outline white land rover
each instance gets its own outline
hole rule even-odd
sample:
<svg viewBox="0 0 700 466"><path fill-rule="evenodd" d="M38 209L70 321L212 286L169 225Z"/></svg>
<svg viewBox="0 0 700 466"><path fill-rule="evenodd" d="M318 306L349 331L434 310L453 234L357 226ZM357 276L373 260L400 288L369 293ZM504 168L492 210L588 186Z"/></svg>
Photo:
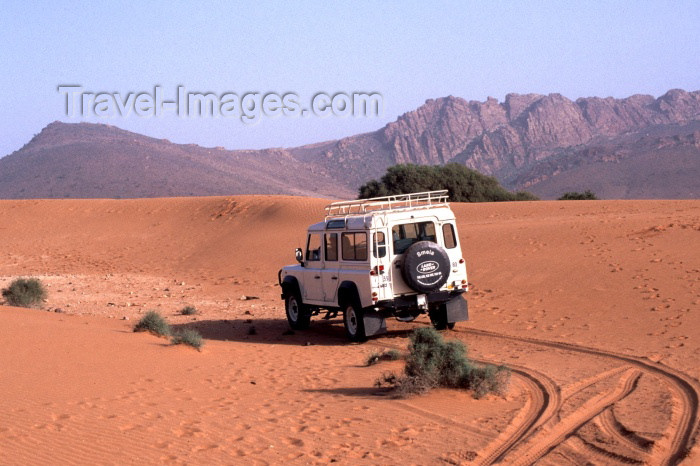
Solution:
<svg viewBox="0 0 700 466"><path fill-rule="evenodd" d="M443 190L360 200L336 202L326 206L326 220L309 226L305 251L297 247L296 258L300 265L284 266L278 274L288 320L292 329L301 330L309 326L311 317L326 309L328 319L342 312L347 336L354 341L364 341L368 337L386 332L385 318L392 316L401 321L410 321L426 311L436 329L454 328L455 322L468 320L467 302L462 296L467 290L467 272L459 241L454 214L447 203L447 191Z"/></svg>

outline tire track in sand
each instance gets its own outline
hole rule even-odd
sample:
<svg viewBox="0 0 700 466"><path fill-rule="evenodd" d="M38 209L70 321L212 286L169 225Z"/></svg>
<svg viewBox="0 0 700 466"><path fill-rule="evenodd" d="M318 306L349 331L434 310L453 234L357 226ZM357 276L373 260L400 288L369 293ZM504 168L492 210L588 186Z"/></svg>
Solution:
<svg viewBox="0 0 700 466"><path fill-rule="evenodd" d="M535 389L531 391L537 400L541 393L548 395L547 406L542 408L540 416L532 420L528 417L520 423L514 432L501 435L496 441L495 446L490 446L479 464L486 465L497 463L503 460L505 456L523 440L530 437L535 430L547 422L560 412L563 404L568 398L598 382L622 372L625 368L623 365L600 373L561 390L559 386L548 377L530 369L509 364L508 366L521 376L529 377L534 381ZM480 363L487 364L490 362L475 360ZM504 436L506 440L501 440Z"/></svg>
<svg viewBox="0 0 700 466"><path fill-rule="evenodd" d="M675 393L680 406L678 419L667 451L656 451L654 460L661 464L675 465L682 460L693 445L698 427L698 382L680 371L640 358L574 344L512 336L483 330L471 329L461 329L457 332L512 341L596 356L623 362L639 371L653 374L665 380ZM524 438L514 445L521 444L528 439ZM596 412L588 421L600 414ZM499 461L505 459L505 455L501 455ZM629 381L629 377L624 378Z"/></svg>
<svg viewBox="0 0 700 466"><path fill-rule="evenodd" d="M488 446L486 457L478 464L492 464L499 461L523 439L558 413L563 402L560 389L552 379L541 373L523 366L509 364L509 369L520 378L530 393L529 403L524 414L516 416L516 427L503 433L499 438L504 437L506 438ZM455 424L454 421L450 421L404 402L399 405L405 409L411 410L431 419L440 421L444 423ZM386 348L402 351L406 348L386 343L377 341L373 343ZM491 364L491 361L473 359L476 363L485 364ZM463 429L468 429L468 426L460 425ZM484 432L478 432L483 436Z"/></svg>
<svg viewBox="0 0 700 466"><path fill-rule="evenodd" d="M628 431L615 417L611 407L601 413L598 417L598 422L602 431L614 438L619 442L631 450L642 453L648 453L654 444L654 441L644 438L633 432Z"/></svg>
<svg viewBox="0 0 700 466"><path fill-rule="evenodd" d="M532 464L547 454L571 435L610 406L629 395L634 389L643 372L635 368L630 368L621 378L616 387L611 391L591 398L569 416L548 429L537 432L528 443L533 444L523 453L519 453L517 459L511 463L518 466Z"/></svg>
<svg viewBox="0 0 700 466"><path fill-rule="evenodd" d="M506 454L533 431L551 419L561 408L562 402L560 389L550 378L525 367L513 365L508 365L511 371L521 377L530 392L530 405L522 419L518 421L514 430L505 432L499 436L493 444L488 446L483 459L478 464L489 465L501 461ZM482 364L489 364L487 361L474 360Z"/></svg>

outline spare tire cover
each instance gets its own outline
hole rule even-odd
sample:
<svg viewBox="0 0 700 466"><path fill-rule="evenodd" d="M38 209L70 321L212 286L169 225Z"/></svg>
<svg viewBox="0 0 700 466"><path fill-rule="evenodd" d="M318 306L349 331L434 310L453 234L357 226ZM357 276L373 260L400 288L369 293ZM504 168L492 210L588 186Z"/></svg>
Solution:
<svg viewBox="0 0 700 466"><path fill-rule="evenodd" d="M445 250L439 245L433 242L425 241L419 241L410 246L405 252L402 267L402 275L407 285L412 289L419 292L425 293L437 290L447 282L450 271L450 260Z"/></svg>

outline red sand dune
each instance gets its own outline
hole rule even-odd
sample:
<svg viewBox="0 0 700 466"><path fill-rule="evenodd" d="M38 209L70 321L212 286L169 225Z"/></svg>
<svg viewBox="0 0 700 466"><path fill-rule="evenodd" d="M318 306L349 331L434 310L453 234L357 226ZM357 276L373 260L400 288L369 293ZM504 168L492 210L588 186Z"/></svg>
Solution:
<svg viewBox="0 0 700 466"><path fill-rule="evenodd" d="M508 395L475 400L467 393L445 390L406 400L390 399L372 385L385 370L401 371L401 361L363 367L368 352L388 348L406 349L409 329L429 324L425 318L410 324L389 322L390 333L360 346L346 343L340 319L312 322L311 330L289 335L275 275L280 266L293 262L293 247L301 246L306 226L322 217L326 200L290 197L239 196L233 197L132 200L52 200L0 201L0 288L18 276L39 276L50 288L45 311L0 307L0 464L93 463L301 463L428 464L433 463L596 464L700 462L694 443L698 425L700 297L700 201L614 201L454 204L472 287L469 296L471 321L444 335L466 342L474 359L509 365L514 372ZM202 352L168 345L168 340L130 332L135 320L149 309L159 310L172 324L194 326L208 339ZM179 316L176 311L188 303L202 311L196 316Z"/></svg>

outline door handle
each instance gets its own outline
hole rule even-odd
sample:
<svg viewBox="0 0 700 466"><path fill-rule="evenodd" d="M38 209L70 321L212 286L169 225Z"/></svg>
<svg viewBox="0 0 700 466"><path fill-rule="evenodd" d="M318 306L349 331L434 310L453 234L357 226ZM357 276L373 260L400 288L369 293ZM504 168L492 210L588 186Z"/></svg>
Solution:
<svg viewBox="0 0 700 466"><path fill-rule="evenodd" d="M322 278L318 275L313 277L316 279L318 279Z"/></svg>
<svg viewBox="0 0 700 466"><path fill-rule="evenodd" d="M339 278L336 276L332 276L331 278L332 280L336 280Z"/></svg>

